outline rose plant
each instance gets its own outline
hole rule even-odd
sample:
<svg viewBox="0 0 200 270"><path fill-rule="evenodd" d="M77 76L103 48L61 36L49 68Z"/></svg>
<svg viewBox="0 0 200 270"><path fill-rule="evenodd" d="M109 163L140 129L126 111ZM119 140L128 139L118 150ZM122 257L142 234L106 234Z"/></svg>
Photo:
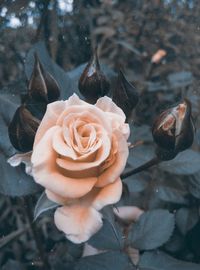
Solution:
<svg viewBox="0 0 200 270"><path fill-rule="evenodd" d="M60 88L60 81L57 82L51 72L44 68L36 54L35 61L32 74L29 79L28 91L9 125L8 132L11 144L20 152L9 158L8 162L15 167L24 162L26 173L32 176L36 186L42 186L44 191L37 202L34 214L34 221L43 213L50 209L54 211L54 222L57 228L64 233L71 242L77 243L88 242L83 245L92 249L92 254L88 252L83 252L82 256L94 255L102 257L105 265L109 265L113 258L119 257L122 265L130 265L130 259L133 265L141 265L140 251L156 249L173 239L175 223L184 233L196 224L197 220L194 214L192 225L181 227L184 220L180 221L183 214L190 216L186 208L181 208L177 220L169 204L169 209L163 209L158 199L172 201L177 204L174 209L187 202L183 192L179 194L176 188L168 181L162 186L158 180L151 179L150 175L135 179L133 175L156 165L159 173L160 162L173 159L193 143L194 133L190 102L186 99L174 107L163 112L156 118L152 127L152 136L156 145L152 160L148 154L149 149L148 145L137 147L138 143L135 139L143 139L136 125L132 126L133 136L129 138L130 128L128 122L133 116L132 112L138 102L139 96L136 90L127 80L124 74L120 70L115 86L108 95L112 97L104 96L105 77L100 68L93 69L98 59L88 64L83 71L79 81L79 93L75 86L73 95L70 91L64 96ZM35 226L32 215L28 212L30 226ZM138 162L140 155L139 151L147 157L143 162ZM41 257L44 265L49 269L48 262L45 257ZM56 101L60 92L62 98L67 100ZM77 265L81 264L88 260L83 258ZM25 204L29 205L28 200L24 196ZM92 77L88 70L95 71ZM79 98L80 93L86 99ZM109 257L109 262L104 258ZM73 244L67 241L67 245ZM39 245L38 250L42 251ZM128 138L132 144L128 143ZM23 170L23 166L18 168ZM37 230L36 226L33 231Z"/></svg>

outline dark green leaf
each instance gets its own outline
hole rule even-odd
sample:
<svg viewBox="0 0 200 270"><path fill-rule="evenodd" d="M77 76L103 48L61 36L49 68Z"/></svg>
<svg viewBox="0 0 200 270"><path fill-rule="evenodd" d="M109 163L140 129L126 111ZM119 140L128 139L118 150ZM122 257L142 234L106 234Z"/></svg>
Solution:
<svg viewBox="0 0 200 270"><path fill-rule="evenodd" d="M154 251L156 252L145 252L141 257L139 264L140 267L146 267L150 270L198 270L200 269L200 265L183 261L180 261L162 252Z"/></svg>
<svg viewBox="0 0 200 270"><path fill-rule="evenodd" d="M154 157L154 150L152 146L145 145L142 145L135 147L129 151L128 164L133 168L135 168L139 166L148 161Z"/></svg>
<svg viewBox="0 0 200 270"><path fill-rule="evenodd" d="M192 84L193 80L193 76L191 72L186 71L183 71L174 73L168 75L168 80L171 88L185 87L191 84Z"/></svg>
<svg viewBox="0 0 200 270"><path fill-rule="evenodd" d="M48 199L45 192L43 192L38 200L34 210L34 220L35 220L43 213L47 211L55 208L59 206L60 205Z"/></svg>
<svg viewBox="0 0 200 270"><path fill-rule="evenodd" d="M184 237L177 231L179 230L175 228L175 229L173 234L164 246L164 249L169 252L171 253L175 253L179 252L179 251L184 249L185 244Z"/></svg>
<svg viewBox="0 0 200 270"><path fill-rule="evenodd" d="M159 186L157 189L157 193L159 198L164 201L179 204L187 204L188 202L186 198L183 197L186 195L185 192L182 191L171 187L163 186Z"/></svg>
<svg viewBox="0 0 200 270"><path fill-rule="evenodd" d="M83 252L82 245L75 244L70 241L66 240L62 242L60 240L59 243L49 257L49 262L51 266L51 270L72 270L74 269L75 263L81 256Z"/></svg>
<svg viewBox="0 0 200 270"><path fill-rule="evenodd" d="M179 175L190 175L198 172L199 170L200 172L200 165L199 167L200 161L200 154L190 149L187 150L182 152L178 154L176 158L170 161L162 162L159 166L161 169L167 172Z"/></svg>
<svg viewBox="0 0 200 270"><path fill-rule="evenodd" d="M9 260L8 260L6 264L2 267L2 270L25 270L25 267L19 262L11 259Z"/></svg>
<svg viewBox="0 0 200 270"><path fill-rule="evenodd" d="M180 208L176 213L176 223L179 229L184 236L190 229L191 229L196 225L199 219L199 214L197 209L195 208Z"/></svg>
<svg viewBox="0 0 200 270"><path fill-rule="evenodd" d="M131 245L135 248L137 248L141 250L145 250L154 249L164 244L169 239L172 234L174 227L174 216L166 210L160 209L155 209L157 210L153 210L146 212L140 216L139 220L133 225L129 237Z"/></svg>
<svg viewBox="0 0 200 270"><path fill-rule="evenodd" d="M189 177L189 191L195 198L200 199L200 173L198 173Z"/></svg>
<svg viewBox="0 0 200 270"><path fill-rule="evenodd" d="M104 219L103 227L89 240L89 244L90 244L96 248L98 249L105 250L109 249L114 250L119 250L122 248L123 242L123 238L121 230L120 232L120 227L115 223L113 229L113 225L110 224L108 220Z"/></svg>
<svg viewBox="0 0 200 270"><path fill-rule="evenodd" d="M138 174L138 175L128 177L123 180L123 182L127 184L129 192L140 192L142 191L147 187L148 183L148 182L143 179L142 179L141 175Z"/></svg>
<svg viewBox="0 0 200 270"><path fill-rule="evenodd" d="M168 92L169 91L169 87L165 84L161 82L153 82L149 81L147 82L146 83L147 87L149 92L164 91Z"/></svg>
<svg viewBox="0 0 200 270"><path fill-rule="evenodd" d="M106 252L98 255L90 256L85 257L79 260L75 267L75 270L126 270L130 269L135 270L137 269L132 266L131 265L128 256L121 252Z"/></svg>

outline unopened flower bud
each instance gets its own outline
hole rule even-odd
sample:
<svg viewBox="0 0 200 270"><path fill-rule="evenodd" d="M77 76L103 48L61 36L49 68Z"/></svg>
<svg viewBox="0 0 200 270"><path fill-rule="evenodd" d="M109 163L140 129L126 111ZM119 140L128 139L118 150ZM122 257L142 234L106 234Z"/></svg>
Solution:
<svg viewBox="0 0 200 270"><path fill-rule="evenodd" d="M40 122L37 118L33 117L33 115L24 107L26 106L21 105L16 111L12 120L8 128L8 132L10 140L13 146L18 150L23 152L27 152L31 150L32 150L32 148L36 132Z"/></svg>
<svg viewBox="0 0 200 270"><path fill-rule="evenodd" d="M120 70L118 74L117 86L116 87L113 92L112 100L123 110L127 118L130 116L133 110L136 106L139 100L139 97L138 92L137 92L135 87L129 82L127 80L124 75L122 71Z"/></svg>
<svg viewBox="0 0 200 270"><path fill-rule="evenodd" d="M192 120L191 111L191 105L190 100L184 99L184 101L176 106L163 112L156 118L152 128L152 134L155 141L159 147L166 150L177 154L178 152L183 151L190 147L192 145L194 137L194 125Z"/></svg>
<svg viewBox="0 0 200 270"><path fill-rule="evenodd" d="M98 98L103 96L107 94L108 93L110 88L110 84L108 80L102 71L100 66L97 53L97 49L96 49L93 54L92 58L91 59L85 68L79 80L79 89L82 95L90 102L95 103Z"/></svg>
<svg viewBox="0 0 200 270"><path fill-rule="evenodd" d="M28 88L29 92L29 94L33 99L37 101L42 102L50 103L57 100L60 96L60 92L59 87L56 81L49 72L44 69L37 55L35 53L35 62L33 70L29 84Z"/></svg>

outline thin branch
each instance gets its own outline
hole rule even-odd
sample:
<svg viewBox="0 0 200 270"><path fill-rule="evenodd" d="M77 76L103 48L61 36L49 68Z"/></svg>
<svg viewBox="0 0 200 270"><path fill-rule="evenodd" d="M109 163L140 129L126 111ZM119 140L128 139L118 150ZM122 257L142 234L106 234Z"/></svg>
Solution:
<svg viewBox="0 0 200 270"><path fill-rule="evenodd" d="M30 227L29 225L25 225L24 228L20 229L17 230L3 237L0 241L0 250L9 244L17 239L29 229Z"/></svg>
<svg viewBox="0 0 200 270"><path fill-rule="evenodd" d="M126 172L121 175L121 179L123 179L135 174L136 174L149 168L160 163L162 161L157 157L152 158L150 161L149 161L142 165L134 169L130 169L132 170Z"/></svg>
<svg viewBox="0 0 200 270"><path fill-rule="evenodd" d="M35 36L32 41L34 43L38 41L39 39L42 28L43 24L44 26L45 19L48 13L48 8L50 1L51 0L48 0L44 1L44 6L42 11L40 20Z"/></svg>

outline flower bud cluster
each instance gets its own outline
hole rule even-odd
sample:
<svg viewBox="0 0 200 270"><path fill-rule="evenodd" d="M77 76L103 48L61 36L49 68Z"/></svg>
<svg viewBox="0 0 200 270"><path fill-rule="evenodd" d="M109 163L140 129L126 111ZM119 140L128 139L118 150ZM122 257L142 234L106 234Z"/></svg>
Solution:
<svg viewBox="0 0 200 270"><path fill-rule="evenodd" d="M109 93L110 88L110 84L104 73L102 72L97 53L97 49L96 48L89 62L81 75L79 82L79 90L81 94L85 97L87 101L91 103L95 103L99 97L101 97ZM124 112L128 120L133 110L137 104L139 99L139 96L135 88L132 84L128 82L124 75L121 69L118 74L117 82L116 86L113 90L112 95L112 99Z"/></svg>
<svg viewBox="0 0 200 270"><path fill-rule="evenodd" d="M25 152L32 150L32 148L36 132L42 118L46 110L47 104L54 101L58 99L60 94L59 86L51 74L44 69L37 55L35 53L35 61L33 70L28 86L28 92L23 101L21 106L17 109L11 122L9 126L8 131L9 137L12 144L16 149L20 151Z"/></svg>

